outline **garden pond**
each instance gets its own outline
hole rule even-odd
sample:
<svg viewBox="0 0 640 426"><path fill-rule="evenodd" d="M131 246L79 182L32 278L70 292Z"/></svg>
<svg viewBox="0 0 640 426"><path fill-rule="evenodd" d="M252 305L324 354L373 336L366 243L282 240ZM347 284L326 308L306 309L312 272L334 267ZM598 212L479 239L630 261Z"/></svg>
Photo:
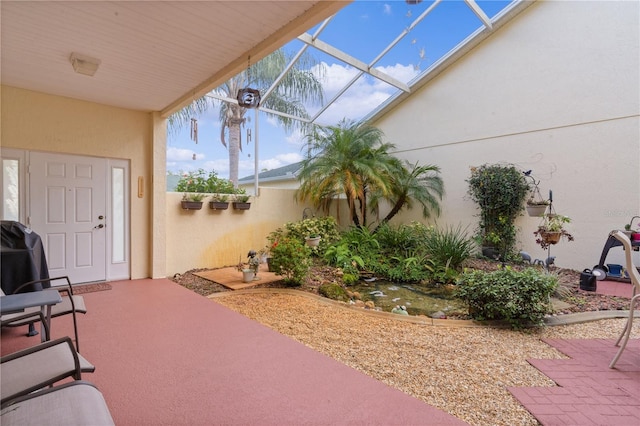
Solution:
<svg viewBox="0 0 640 426"><path fill-rule="evenodd" d="M441 311L447 316L455 315L466 315L468 311L467 305L454 295L455 288L451 286L441 286L435 287L412 284L395 283L382 280L377 280L370 282L361 282L349 287L349 291L360 292L363 301L373 301L377 307L386 312L391 312L395 306L405 306L409 315L423 315L431 317L435 313Z"/></svg>

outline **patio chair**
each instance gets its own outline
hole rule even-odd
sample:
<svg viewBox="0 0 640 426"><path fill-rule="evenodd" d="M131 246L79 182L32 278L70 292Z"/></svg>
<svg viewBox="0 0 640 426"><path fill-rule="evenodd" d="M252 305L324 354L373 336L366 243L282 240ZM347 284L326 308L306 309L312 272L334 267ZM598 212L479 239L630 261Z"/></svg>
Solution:
<svg viewBox="0 0 640 426"><path fill-rule="evenodd" d="M52 306L51 313L51 317L54 318L63 315L72 314L73 320L76 349L79 353L79 344L76 313L81 313L85 314L87 311L83 296L73 295L73 288L67 275L62 277L50 278L32 281L22 284L15 289L14 293L18 293L22 289L39 283L43 284L61 280L66 280L66 286L60 286L56 288L62 295L62 302ZM25 312L20 313L1 315L0 322L2 327L6 326L13 327L27 325L31 326L35 323L43 320L40 309L37 307L25 309ZM46 320L41 323L46 324Z"/></svg>
<svg viewBox="0 0 640 426"><path fill-rule="evenodd" d="M5 356L0 359L0 387L1 403L3 407L11 401L19 397L49 386L66 378L71 377L76 380L80 380L82 372L95 372L95 367L80 355L76 351L70 338L64 337L56 340L46 342ZM1 423L4 424L4 416Z"/></svg>
<svg viewBox="0 0 640 426"><path fill-rule="evenodd" d="M39 426L47 424L56 425L87 425L98 426L115 424L102 394L92 383L81 380L68 383L21 397L2 407L1 416L3 426Z"/></svg>
<svg viewBox="0 0 640 426"><path fill-rule="evenodd" d="M615 345L620 347L617 353L611 362L608 368L613 368L619 359L627 344L631 331L634 317L635 305L640 295L640 273L632 261L632 244L628 237L623 232L616 230L609 234L621 242L624 248L626 263L626 268L633 286L633 291L629 311L629 316L624 328Z"/></svg>

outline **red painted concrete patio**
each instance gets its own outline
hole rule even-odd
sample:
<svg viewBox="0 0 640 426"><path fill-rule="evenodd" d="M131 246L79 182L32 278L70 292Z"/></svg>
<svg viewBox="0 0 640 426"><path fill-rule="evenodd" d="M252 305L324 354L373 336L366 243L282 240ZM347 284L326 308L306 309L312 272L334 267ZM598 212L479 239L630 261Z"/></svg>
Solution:
<svg viewBox="0 0 640 426"><path fill-rule="evenodd" d="M353 424L384 425L398 424L407 425L424 424L459 425L465 422L332 359L166 279L112 282L112 290L83 294L89 312L79 317L81 353L96 366L96 372L82 376L96 385L103 393L116 424L121 425L209 425L218 424L251 425ZM25 328L2 329L2 354L37 344L40 337L24 337ZM61 316L52 321L52 336L72 335L72 322Z"/></svg>
<svg viewBox="0 0 640 426"><path fill-rule="evenodd" d="M458 419L338 362L166 279L113 282L111 290L84 294L89 312L78 317L82 354L96 365L96 372L82 377L96 384L103 393L117 425L305 424L430 425L466 424ZM607 367L616 350L610 340L551 340L547 342L572 358L564 360L529 360L532 364L560 386L543 388L509 388L513 395L544 425L640 424L640 342L634 335L614 371ZM37 344L40 337L24 337L25 328L2 329L2 354ZM52 325L52 337L72 335L71 318L55 318ZM599 282L597 292L630 291L630 284L618 283Z"/></svg>

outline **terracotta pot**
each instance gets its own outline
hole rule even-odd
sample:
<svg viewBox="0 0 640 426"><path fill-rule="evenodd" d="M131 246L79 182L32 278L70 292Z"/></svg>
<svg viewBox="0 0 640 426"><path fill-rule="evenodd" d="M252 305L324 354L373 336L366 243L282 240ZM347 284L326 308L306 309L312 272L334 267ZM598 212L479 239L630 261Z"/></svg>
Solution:
<svg viewBox="0 0 640 426"><path fill-rule="evenodd" d="M545 242L549 244L556 244L560 241L562 234L561 232L549 232L541 231L540 235Z"/></svg>

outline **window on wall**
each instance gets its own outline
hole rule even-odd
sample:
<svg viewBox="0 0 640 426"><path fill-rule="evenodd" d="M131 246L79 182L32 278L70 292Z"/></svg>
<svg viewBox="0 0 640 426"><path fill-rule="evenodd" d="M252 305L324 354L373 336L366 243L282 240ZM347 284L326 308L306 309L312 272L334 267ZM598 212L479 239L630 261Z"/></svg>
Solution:
<svg viewBox="0 0 640 426"><path fill-rule="evenodd" d="M125 212L125 169L121 167L113 167L111 170L111 193L112 206L111 217L112 251L111 255L113 263L126 262L126 252L125 239L126 233Z"/></svg>
<svg viewBox="0 0 640 426"><path fill-rule="evenodd" d="M2 201L2 208L0 212L0 220L23 221L23 197L24 153L21 151L3 149L1 158L2 168L2 173L0 176L0 186Z"/></svg>

